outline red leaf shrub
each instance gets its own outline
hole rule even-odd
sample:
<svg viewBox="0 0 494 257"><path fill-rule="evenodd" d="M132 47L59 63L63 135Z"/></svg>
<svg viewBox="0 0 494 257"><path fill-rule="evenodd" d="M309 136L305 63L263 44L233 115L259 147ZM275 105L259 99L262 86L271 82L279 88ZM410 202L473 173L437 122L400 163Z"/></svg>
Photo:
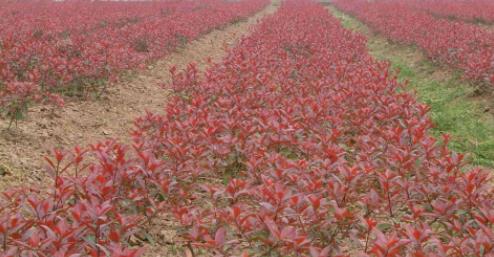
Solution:
<svg viewBox="0 0 494 257"><path fill-rule="evenodd" d="M8 193L0 215L0 244L7 253L55 255L55 244L68 254L79 253L101 256L107 251L119 256L134 250L129 244L128 235L143 224L164 216L180 224L179 235L193 249L200 248L211 256L238 256L489 256L494 254L493 182L489 173L480 169L465 169L462 156L448 150L448 136L439 141L427 134L432 125L427 115L428 107L415 101L413 96L397 91L401 85L388 72L389 64L374 60L367 52L365 37L346 30L320 5L307 1L286 1L275 14L266 18L230 52L223 62L216 64L200 78L193 64L183 71L173 70L175 97L169 101L163 115L149 113L136 120L132 151L109 141L84 150L76 148L71 154L57 151L48 162L56 189L40 196L33 192ZM28 239L37 234L33 243Z"/></svg>
<svg viewBox="0 0 494 257"><path fill-rule="evenodd" d="M423 10L418 10L412 6L413 1L378 1L372 2L361 0L354 0L346 1L338 0L333 3L343 11L355 16L376 31L393 41L417 46L423 50L429 58L436 62L442 63L458 69L463 72L466 78L485 84L492 85L492 78L494 74L494 34L474 24L468 24L461 21L448 20L434 17Z"/></svg>

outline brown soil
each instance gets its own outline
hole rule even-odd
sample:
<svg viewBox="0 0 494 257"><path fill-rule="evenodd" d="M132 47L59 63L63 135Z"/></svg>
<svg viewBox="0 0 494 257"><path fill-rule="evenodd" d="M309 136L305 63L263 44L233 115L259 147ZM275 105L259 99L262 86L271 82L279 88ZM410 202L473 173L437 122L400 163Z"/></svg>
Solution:
<svg viewBox="0 0 494 257"><path fill-rule="evenodd" d="M219 61L226 55L225 48L234 45L243 35L249 31L249 26L256 23L258 19L277 10L277 4L272 4L255 15L244 21L238 22L213 31L192 42L149 67L147 70L138 72L122 82L112 86L101 99L84 101L69 101L62 110L55 110L50 106L39 106L30 110L27 118L19 122L19 126L6 130L8 120L0 120L0 190L16 185L44 181L45 176L43 156L49 155L51 150L55 148L71 148L77 145L85 145L92 144L107 138L113 138L123 142L129 142L129 132L132 128L134 119L146 111L161 112L169 92L159 86L170 81L169 69L174 65L181 69L191 62L196 62L200 71L208 67L207 57L211 57L212 61Z"/></svg>
<svg viewBox="0 0 494 257"><path fill-rule="evenodd" d="M473 23L476 25L490 32L494 32L494 26L493 24L479 23Z"/></svg>

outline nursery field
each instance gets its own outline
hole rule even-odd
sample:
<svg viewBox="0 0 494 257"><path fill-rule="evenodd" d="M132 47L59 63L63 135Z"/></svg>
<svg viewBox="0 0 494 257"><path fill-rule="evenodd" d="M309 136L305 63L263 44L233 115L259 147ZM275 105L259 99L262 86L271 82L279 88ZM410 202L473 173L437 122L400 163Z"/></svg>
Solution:
<svg viewBox="0 0 494 257"><path fill-rule="evenodd" d="M494 256L494 92L494 11L494 4L484 0L453 1L449 0L336 0L323 2L308 0L221 0L120 2L92 1L0 1L0 256L10 256L226 256L252 257L279 256L372 256L376 257L421 256Z"/></svg>

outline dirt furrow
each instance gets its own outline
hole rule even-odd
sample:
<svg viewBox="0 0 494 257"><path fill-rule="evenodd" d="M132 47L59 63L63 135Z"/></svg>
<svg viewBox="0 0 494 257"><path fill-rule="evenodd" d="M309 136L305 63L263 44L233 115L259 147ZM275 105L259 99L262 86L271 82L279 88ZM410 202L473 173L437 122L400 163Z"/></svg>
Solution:
<svg viewBox="0 0 494 257"><path fill-rule="evenodd" d="M167 83L171 80L169 70L175 64L179 70L191 62L195 62L200 71L206 69L208 65L208 57L217 62L226 55L225 46L233 46L244 35L249 32L249 27L257 22L262 17L274 12L279 4L275 2L246 20L234 23L213 31L187 44L162 60L133 75L109 89L102 99L94 100L68 102L62 110L54 110L49 106L40 106L32 109L29 113L27 119L20 121L18 127L8 130L2 128L8 127L8 121L0 119L0 190L9 186L40 181L45 177L43 156L47 156L53 148L71 148L77 145L86 145L95 143L106 138L113 138L128 143L129 132L132 128L134 119L146 111L161 112L168 94L167 90L160 87L160 84Z"/></svg>

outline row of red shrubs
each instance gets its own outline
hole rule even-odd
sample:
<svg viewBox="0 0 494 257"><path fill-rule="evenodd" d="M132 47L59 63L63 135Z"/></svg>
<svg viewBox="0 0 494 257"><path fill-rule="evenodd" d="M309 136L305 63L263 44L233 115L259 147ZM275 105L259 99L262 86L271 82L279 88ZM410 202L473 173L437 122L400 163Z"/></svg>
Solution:
<svg viewBox="0 0 494 257"><path fill-rule="evenodd" d="M391 0L379 1L353 0L338 0L333 3L340 9L356 17L367 25L373 30L393 41L416 46L425 52L430 59L437 63L446 65L459 70L463 73L464 77L480 85L487 85L490 90L494 84L494 34L480 26L462 21L436 17L426 10L414 7L414 1L395 1ZM424 2L424 6L420 5L425 9L427 5Z"/></svg>
<svg viewBox="0 0 494 257"><path fill-rule="evenodd" d="M409 3L415 8L427 11L436 16L456 20L461 20L474 23L490 24L494 23L494 2L487 0L451 1L447 0L408 0L407 3Z"/></svg>

